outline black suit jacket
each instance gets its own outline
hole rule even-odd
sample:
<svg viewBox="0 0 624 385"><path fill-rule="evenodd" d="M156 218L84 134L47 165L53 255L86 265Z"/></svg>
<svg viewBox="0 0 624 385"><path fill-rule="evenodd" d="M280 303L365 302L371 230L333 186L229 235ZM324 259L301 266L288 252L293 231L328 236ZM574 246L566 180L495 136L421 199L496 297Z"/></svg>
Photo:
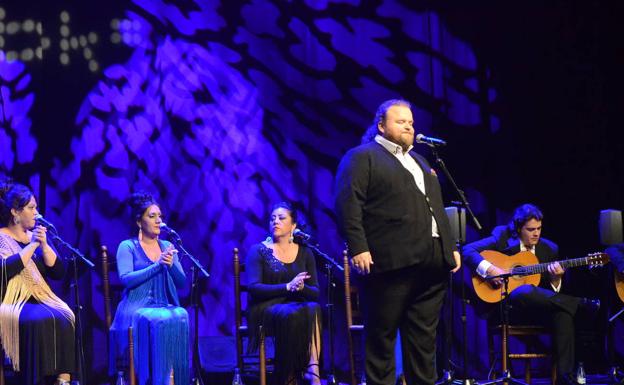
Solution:
<svg viewBox="0 0 624 385"><path fill-rule="evenodd" d="M609 256L611 261L615 268L619 272L624 273L624 243L620 243L607 248L606 252Z"/></svg>
<svg viewBox="0 0 624 385"><path fill-rule="evenodd" d="M444 209L439 183L435 174L424 158L413 152L409 152L423 170L426 196L418 188L411 173L386 149L377 142L373 141L350 150L343 158L338 169L335 190L336 209L339 228L346 239L351 256L370 250L374 263L371 273L376 273L394 270L420 263L432 256L432 215L435 217L443 244L444 266L450 269L456 266L451 252L456 249L452 239L449 222Z"/></svg>
<svg viewBox="0 0 624 385"><path fill-rule="evenodd" d="M467 266L474 272L483 259L479 252L486 250L494 250L509 255L513 255L520 252L520 242L518 238L512 238L507 226L497 226L492 232L491 236L466 245L462 249L462 256ZM540 263L546 263L558 260L558 246L553 242L541 237L535 248L535 255ZM543 273L540 282L540 286L546 289L553 290L548 273Z"/></svg>

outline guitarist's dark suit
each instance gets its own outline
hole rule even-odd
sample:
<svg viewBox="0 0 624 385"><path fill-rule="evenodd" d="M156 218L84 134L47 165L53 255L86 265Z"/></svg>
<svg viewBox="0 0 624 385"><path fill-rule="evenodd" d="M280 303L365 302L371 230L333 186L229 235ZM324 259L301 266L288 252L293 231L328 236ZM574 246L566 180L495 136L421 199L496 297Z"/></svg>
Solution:
<svg viewBox="0 0 624 385"><path fill-rule="evenodd" d="M520 286L511 293L510 298L514 311L510 322L514 323L514 314L519 314L531 316L520 321L525 322L538 322L552 327L553 335L554 350L557 357L557 368L559 375L572 373L574 366L574 340L575 334L574 317L582 299L564 294L555 292L550 283L549 274L544 272L539 287L528 285ZM485 250L494 250L509 255L520 253L520 242L518 238L512 236L507 226L498 226L493 231L491 236L466 245L462 248L462 255L465 263L472 272L476 272L477 266L484 260L480 253ZM555 243L541 237L535 248L535 255L540 263L546 263L558 260L558 247Z"/></svg>
<svg viewBox="0 0 624 385"><path fill-rule="evenodd" d="M448 272L456 265L451 253L455 250L448 219L445 213L437 177L425 160L413 152L409 152L423 171L426 196L418 188L412 175L393 154L377 142L373 141L350 150L341 161L336 179L336 208L339 227L348 244L351 256L370 250L374 262L370 274L360 280L363 295L366 341L366 368L368 384L394 384L394 351L397 329L400 329L406 379L413 384L434 384L436 377L434 362L435 348L435 331L445 291ZM440 238L432 238L432 214L436 221Z"/></svg>

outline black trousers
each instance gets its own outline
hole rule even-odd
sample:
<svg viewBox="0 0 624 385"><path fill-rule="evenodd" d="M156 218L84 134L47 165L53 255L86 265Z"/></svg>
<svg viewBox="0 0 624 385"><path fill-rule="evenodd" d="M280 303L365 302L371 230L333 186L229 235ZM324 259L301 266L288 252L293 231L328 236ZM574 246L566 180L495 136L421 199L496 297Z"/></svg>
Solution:
<svg viewBox="0 0 624 385"><path fill-rule="evenodd" d="M527 322L536 323L550 327L552 331L554 353L557 365L558 375L560 376L572 373L575 363L575 324L574 319L580 302L580 298L558 293L543 288L530 285L524 285L515 289L510 295L510 300L513 308L510 314L510 323Z"/></svg>
<svg viewBox="0 0 624 385"><path fill-rule="evenodd" d="M393 271L375 274L365 277L360 281L364 311L365 333L365 368L368 385L394 385L396 378L394 353L398 329L400 332L404 373L408 384L434 384L436 379L435 355L436 343L436 330L446 290L448 272L444 271L442 251L439 239L432 240L434 247L434 253L429 260L421 264Z"/></svg>

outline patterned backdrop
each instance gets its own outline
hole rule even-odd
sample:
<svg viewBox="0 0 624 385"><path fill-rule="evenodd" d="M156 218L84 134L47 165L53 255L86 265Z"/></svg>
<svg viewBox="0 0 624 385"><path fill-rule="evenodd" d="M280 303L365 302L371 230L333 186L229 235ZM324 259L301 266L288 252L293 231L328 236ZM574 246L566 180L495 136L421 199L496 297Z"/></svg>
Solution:
<svg viewBox="0 0 624 385"><path fill-rule="evenodd" d="M417 131L456 140L448 153L451 166L465 176L469 171L479 182L460 177L476 211L484 216L487 224L505 216L511 205L495 211L498 189L489 184L486 175L502 168L487 155L505 155L502 148L487 154L466 154L465 141L513 140L502 123L499 95L488 61L479 58L469 42L452 31L438 9L414 5L410 1L388 0L225 1L209 0L168 1L150 0L99 2L70 1L60 5L42 1L33 9L13 0L0 6L0 109L0 171L33 187L45 216L56 224L63 236L97 262L99 244L114 250L120 241L134 234L124 202L131 192L140 189L153 192L164 208L167 223L181 234L187 249L202 262L212 276L201 283L200 336L233 334L231 251L236 246L244 250L267 235L270 204L282 200L295 201L307 216L307 230L315 235L324 251L339 260L343 245L336 228L333 212L332 185L338 160L348 148L355 146L381 100L402 96L413 102ZM99 265L93 272L80 265L80 279L85 305L87 360L98 379L104 375L104 357L92 349L105 341ZM59 289L70 295L66 285Z"/></svg>

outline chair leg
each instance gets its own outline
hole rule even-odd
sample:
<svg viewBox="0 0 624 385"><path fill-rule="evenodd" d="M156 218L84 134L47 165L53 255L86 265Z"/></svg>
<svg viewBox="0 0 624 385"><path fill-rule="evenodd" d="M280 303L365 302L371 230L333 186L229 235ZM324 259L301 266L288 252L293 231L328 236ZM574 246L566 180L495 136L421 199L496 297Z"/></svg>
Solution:
<svg viewBox="0 0 624 385"><path fill-rule="evenodd" d="M134 355L134 351L133 332L132 327L129 327L128 331L129 345L128 350L129 348L129 361L128 376L130 384L131 385L136 385L135 368Z"/></svg>
<svg viewBox="0 0 624 385"><path fill-rule="evenodd" d="M262 326L260 326L259 337L260 340L259 343L260 377L260 385L266 385L266 362L265 339L265 335Z"/></svg>
<svg viewBox="0 0 624 385"><path fill-rule="evenodd" d="M531 359L525 359L525 381L527 384L531 384Z"/></svg>

